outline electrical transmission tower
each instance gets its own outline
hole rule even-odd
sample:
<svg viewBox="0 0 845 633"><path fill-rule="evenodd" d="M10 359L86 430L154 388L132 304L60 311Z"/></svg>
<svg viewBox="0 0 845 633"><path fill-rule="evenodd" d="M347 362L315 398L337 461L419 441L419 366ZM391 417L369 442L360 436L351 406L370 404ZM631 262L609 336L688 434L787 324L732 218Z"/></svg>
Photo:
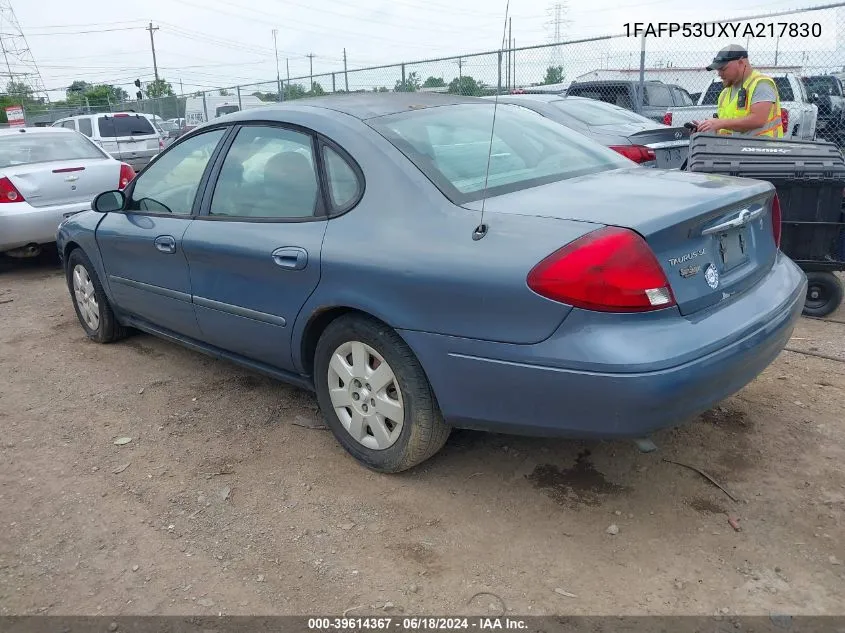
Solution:
<svg viewBox="0 0 845 633"><path fill-rule="evenodd" d="M11 5L11 0L0 0L0 54L2 58L0 62L0 93L8 92L9 83L23 84L29 87L32 97L49 100L39 69Z"/></svg>
<svg viewBox="0 0 845 633"><path fill-rule="evenodd" d="M544 25L554 33L550 38L550 43L557 44L561 43L564 39L565 33L565 26L572 22L565 18L568 8L566 1L554 2L547 10L547 14L551 17ZM563 57L562 46L554 46L550 48L550 55L549 64L555 66L560 65Z"/></svg>

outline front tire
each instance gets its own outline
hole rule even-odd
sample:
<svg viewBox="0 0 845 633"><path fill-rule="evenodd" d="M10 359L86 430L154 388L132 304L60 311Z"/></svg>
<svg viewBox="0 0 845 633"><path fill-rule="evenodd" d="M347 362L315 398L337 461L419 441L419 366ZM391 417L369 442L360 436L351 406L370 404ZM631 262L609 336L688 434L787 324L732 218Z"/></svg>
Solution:
<svg viewBox="0 0 845 633"><path fill-rule="evenodd" d="M412 351L397 333L387 326L372 319L356 315L347 315L337 319L328 326L317 344L314 361L315 383L318 401L325 421L345 450L366 467L381 473L397 473L408 469L428 459L444 446L451 429L444 421L425 373Z"/></svg>
<svg viewBox="0 0 845 633"><path fill-rule="evenodd" d="M82 250L77 248L70 253L66 269L67 282L75 310L80 323L87 336L98 343L111 343L124 337L126 333L124 327L119 324L109 303L96 272L88 257Z"/></svg>
<svg viewBox="0 0 845 633"><path fill-rule="evenodd" d="M843 284L832 272L806 272L808 283L807 295L803 312L806 316L819 317L827 316L836 310L843 300Z"/></svg>

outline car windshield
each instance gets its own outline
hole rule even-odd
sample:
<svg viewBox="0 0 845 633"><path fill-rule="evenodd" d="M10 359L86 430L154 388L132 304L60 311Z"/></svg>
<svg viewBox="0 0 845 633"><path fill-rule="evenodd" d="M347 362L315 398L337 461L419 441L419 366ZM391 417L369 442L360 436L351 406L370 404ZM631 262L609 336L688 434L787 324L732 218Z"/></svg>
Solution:
<svg viewBox="0 0 845 633"><path fill-rule="evenodd" d="M367 122L398 148L452 201L459 204L482 199L487 181L487 195L499 195L569 178L629 166L634 164L617 153L530 110L517 106L500 104L496 112L495 129L491 139L494 104L461 104L421 109L372 119Z"/></svg>
<svg viewBox="0 0 845 633"><path fill-rule="evenodd" d="M143 135L152 135L156 134L155 130L150 122L147 118L140 115L125 115L106 116L98 118L98 124L100 136L104 138L125 137Z"/></svg>
<svg viewBox="0 0 845 633"><path fill-rule="evenodd" d="M641 124L646 123L652 126L654 122L626 109L599 101L576 99L564 99L552 102L553 106L581 122L589 126L615 125L636 123Z"/></svg>
<svg viewBox="0 0 845 633"><path fill-rule="evenodd" d="M11 135L0 135L0 168L9 167L26 164L79 159L102 159L106 158L98 148L85 138L74 133L46 133L32 134L23 133Z"/></svg>

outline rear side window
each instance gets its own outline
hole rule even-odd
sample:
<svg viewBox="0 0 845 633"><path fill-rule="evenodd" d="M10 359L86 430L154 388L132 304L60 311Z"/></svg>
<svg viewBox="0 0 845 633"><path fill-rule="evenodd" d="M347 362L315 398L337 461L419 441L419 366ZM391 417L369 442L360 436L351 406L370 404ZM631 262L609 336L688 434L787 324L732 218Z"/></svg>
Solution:
<svg viewBox="0 0 845 633"><path fill-rule="evenodd" d="M98 120L98 127L101 138L110 138L149 135L155 135L156 133L149 120L143 116L137 115L120 115L101 117Z"/></svg>
<svg viewBox="0 0 845 633"><path fill-rule="evenodd" d="M92 135L92 124L90 118L86 118L80 119L78 121L79 132L89 137L93 136Z"/></svg>
<svg viewBox="0 0 845 633"><path fill-rule="evenodd" d="M358 197L360 186L358 178L354 170L345 159L329 147L323 146L323 154L332 205L337 209L343 209L354 202Z"/></svg>
<svg viewBox="0 0 845 633"><path fill-rule="evenodd" d="M790 83L786 77L776 77L774 79L781 101L796 101L795 96Z"/></svg>
<svg viewBox="0 0 845 633"><path fill-rule="evenodd" d="M714 81L708 88L702 100L701 105L717 105L719 95L723 89L723 83L720 81Z"/></svg>
<svg viewBox="0 0 845 633"><path fill-rule="evenodd" d="M73 120L69 120L62 123L62 127L73 130L76 130L75 124Z"/></svg>

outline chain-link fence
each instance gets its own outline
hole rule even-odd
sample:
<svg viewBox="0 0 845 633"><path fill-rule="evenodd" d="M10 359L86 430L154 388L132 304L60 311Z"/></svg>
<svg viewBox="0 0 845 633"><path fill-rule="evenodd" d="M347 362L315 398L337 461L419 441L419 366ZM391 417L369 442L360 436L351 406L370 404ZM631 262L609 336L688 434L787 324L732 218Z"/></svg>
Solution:
<svg viewBox="0 0 845 633"><path fill-rule="evenodd" d="M784 123L788 136L803 138L825 138L845 143L845 94L841 80L845 75L845 2L794 10L702 23L627 23L622 33L551 44L365 68L334 71L236 86L226 86L185 95L116 103L80 105L74 108L28 107L26 112L28 125L48 125L63 117L90 112L135 111L189 127L236 110L307 97L355 92L428 91L477 96L523 92L551 92L592 98L617 105L659 122L676 125L713 116L721 86L717 73L704 69L718 50L731 42L747 47L752 66L775 79L784 112Z"/></svg>

